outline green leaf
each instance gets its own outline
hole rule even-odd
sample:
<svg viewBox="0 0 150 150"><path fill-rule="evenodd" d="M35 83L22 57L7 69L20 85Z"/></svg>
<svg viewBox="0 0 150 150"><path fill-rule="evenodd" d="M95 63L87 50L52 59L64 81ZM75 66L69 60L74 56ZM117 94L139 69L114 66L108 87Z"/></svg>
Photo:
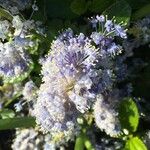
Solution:
<svg viewBox="0 0 150 150"><path fill-rule="evenodd" d="M145 144L137 137L134 137L130 139L126 142L125 149L123 150L147 150L147 148Z"/></svg>
<svg viewBox="0 0 150 150"><path fill-rule="evenodd" d="M84 134L82 132L76 139L75 146L74 150L84 150Z"/></svg>
<svg viewBox="0 0 150 150"><path fill-rule="evenodd" d="M95 150L91 142L87 136L85 136L84 141L85 146L87 150Z"/></svg>
<svg viewBox="0 0 150 150"><path fill-rule="evenodd" d="M72 11L76 14L80 15L85 13L87 9L86 1L84 0L73 0L73 2L72 2L70 7Z"/></svg>
<svg viewBox="0 0 150 150"><path fill-rule="evenodd" d="M123 22L124 26L125 25L129 24L131 13L131 8L129 4L125 1L123 0L119 0L121 1L118 1L113 4L107 9L103 12L104 15L108 15L109 20L110 19L115 16L116 22L118 23Z"/></svg>
<svg viewBox="0 0 150 150"><path fill-rule="evenodd" d="M139 122L139 114L138 109L136 103L131 99L133 98L125 98L121 103L119 107L119 118L121 123L122 129L126 129L130 131L131 132L135 132L137 129Z"/></svg>
<svg viewBox="0 0 150 150"><path fill-rule="evenodd" d="M136 20L141 18L149 14L150 14L150 4L149 4L147 5L146 5L141 8L134 13L132 17L132 20Z"/></svg>
<svg viewBox="0 0 150 150"><path fill-rule="evenodd" d="M0 119L0 130L12 129L17 128L26 127L24 128L30 127L34 127L35 125L35 119L32 117L18 117L14 118L10 118L4 119Z"/></svg>
<svg viewBox="0 0 150 150"><path fill-rule="evenodd" d="M4 109L0 111L0 115L2 119L13 118L15 115L14 111L10 109Z"/></svg>

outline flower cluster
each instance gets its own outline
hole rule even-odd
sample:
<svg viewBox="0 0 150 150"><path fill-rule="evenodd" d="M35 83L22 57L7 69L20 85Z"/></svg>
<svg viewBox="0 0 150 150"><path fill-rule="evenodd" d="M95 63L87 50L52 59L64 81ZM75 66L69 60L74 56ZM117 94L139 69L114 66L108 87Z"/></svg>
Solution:
<svg viewBox="0 0 150 150"><path fill-rule="evenodd" d="M45 135L40 133L37 129L31 128L27 129L18 129L16 130L16 134L15 136L17 137L15 137L11 146L12 150L41 150L41 149L44 150L56 150L56 146L54 142L53 144L51 141L51 136L48 134ZM59 149L61 150L61 149L63 150L63 146L60 146Z"/></svg>
<svg viewBox="0 0 150 150"><path fill-rule="evenodd" d="M29 31L35 28L35 23L31 20L24 21L18 16L13 16L13 17L12 21L8 20L1 20L0 23L0 62L1 60L0 67L0 76L3 78L4 82L8 82L13 83L14 81L18 81L23 79L27 77L30 72L33 68L33 63L27 51L27 49L35 49L37 42L31 39L30 37L32 37L32 33Z"/></svg>
<svg viewBox="0 0 150 150"><path fill-rule="evenodd" d="M31 64L31 60L27 54L21 49L23 48L18 47L18 48L13 45L13 43L12 43L6 42L8 43L0 43L0 59L1 63L0 64L0 76L3 77L5 82L12 82L17 78L18 78L24 73L29 71L29 68Z"/></svg>
<svg viewBox="0 0 150 150"><path fill-rule="evenodd" d="M112 136L116 136L120 134L121 130L121 128L118 117L118 113L115 109L115 108L117 105L119 99L120 98L116 96L118 95L114 95L110 94L108 95L103 96L101 95L97 95L96 101L94 105L94 111L95 121L97 125L101 130L106 132L108 135ZM114 92L113 94L116 92L114 91L112 92Z"/></svg>
<svg viewBox="0 0 150 150"><path fill-rule="evenodd" d="M115 51L120 49L119 45L116 45L116 43L112 41L115 39L113 38L117 36L122 38L125 39L127 38L126 31L127 30L123 29L123 25L122 22L119 24L117 24L115 18L113 18L110 20L106 17L108 16L102 16L104 15L99 16L97 15L96 17L92 17L91 20L92 27L95 28L96 31L91 34L91 37L95 43L95 44L100 46L101 50L104 50L109 52L113 54L117 52Z"/></svg>
<svg viewBox="0 0 150 150"><path fill-rule="evenodd" d="M43 83L40 88L38 92L38 98L34 110L35 117L37 122L43 130L52 134L52 140L58 139L57 141L68 138L66 140L72 139L73 135L77 133L78 129L76 120L80 114L86 114L90 110L94 108L94 113L95 121L98 127L103 130L108 134L112 136L116 136L119 132L119 122L116 118L117 114L114 107L113 107L118 99L112 100L114 99L109 100L105 94L106 93L110 93L114 86L117 81L117 76L120 75L119 70L117 63L118 56L122 51L122 47L115 42L115 37L126 38L126 34L124 30L121 25L116 24L114 20L108 20L106 16L97 16L91 20L94 27L99 29L98 31L92 32L90 36L87 36L82 33L75 35L71 29L66 30L52 42L51 48L49 53L46 57L42 62L42 67ZM103 124L104 125L100 125L102 120ZM102 94L102 98L100 98Z"/></svg>
<svg viewBox="0 0 150 150"><path fill-rule="evenodd" d="M41 124L41 129L45 130L43 131L45 132L49 132L49 130L52 137L52 140L57 143L57 142L61 142L65 143L66 142L71 138L73 138L73 134L75 134L76 135L78 131L77 122L76 123L77 116L75 107L71 101L70 103L66 101L64 95L60 96L55 93L51 93L53 92L52 89L45 84L43 84L40 88L40 90L38 94L39 97L38 98L37 103L34 109L34 114L37 118L37 123Z"/></svg>
<svg viewBox="0 0 150 150"><path fill-rule="evenodd" d="M12 146L12 150L33 150L33 149L35 150L42 149L42 145L44 141L44 137L38 133L38 132L31 128L32 129L27 129L17 130L16 133L16 137L13 142Z"/></svg>

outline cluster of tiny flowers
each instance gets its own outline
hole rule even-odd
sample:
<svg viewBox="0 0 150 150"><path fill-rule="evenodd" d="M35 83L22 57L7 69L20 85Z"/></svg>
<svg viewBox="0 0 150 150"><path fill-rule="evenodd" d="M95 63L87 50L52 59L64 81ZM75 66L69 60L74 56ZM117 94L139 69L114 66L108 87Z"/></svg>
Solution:
<svg viewBox="0 0 150 150"><path fill-rule="evenodd" d="M12 150L56 150L57 148L56 144L51 141L51 136L49 134L43 135L45 134L42 134L35 129L31 128L27 129L17 129L16 132L16 137L15 137L11 146ZM64 150L64 147L59 145L59 149L61 150Z"/></svg>
<svg viewBox="0 0 150 150"><path fill-rule="evenodd" d="M54 89L50 89L53 87L47 86L46 84L42 84L44 85L41 85L38 95L37 103L34 109L34 115L36 116L38 125L39 124L41 124L41 129L45 132L50 132L53 141L57 143L58 142L67 142L70 138L72 139L74 134L76 134L78 128L76 126L77 122L76 124L77 115L76 112L75 107L71 102L69 103L65 100L63 95L61 96L58 95L52 91Z"/></svg>
<svg viewBox="0 0 150 150"><path fill-rule="evenodd" d="M1 20L0 23L0 70L0 75L3 79L4 77L4 82L14 82L14 80L20 80L25 77L26 77L33 67L33 64L31 59L27 51L27 49L33 48L36 47L36 41L33 40L28 37L32 35L29 31L35 28L35 24L32 20L28 20L24 21L18 16L13 16L13 17L12 21L5 20Z"/></svg>
<svg viewBox="0 0 150 150"><path fill-rule="evenodd" d="M7 43L0 43L0 72L0 76L4 78L5 81L11 82L12 81L8 79L13 79L18 77L25 72L27 72L29 69L30 64L31 60L27 54L20 49L20 47L16 48L13 44L14 43L5 42Z"/></svg>
<svg viewBox="0 0 150 150"><path fill-rule="evenodd" d="M101 130L107 132L105 133L113 137L118 136L121 132L121 128L118 117L118 113L115 109L115 108L117 105L118 101L118 97L113 97L113 95L110 95L112 94L106 96L105 94L105 96L98 94L100 95L97 95L96 101L94 105L94 115L96 124Z"/></svg>
<svg viewBox="0 0 150 150"><path fill-rule="evenodd" d="M37 150L42 149L42 145L44 141L44 137L41 135L39 135L39 133L33 129L32 128L30 129L25 129L19 130L19 128L16 132L16 138L15 138L11 147L12 147L12 150Z"/></svg>
<svg viewBox="0 0 150 150"><path fill-rule="evenodd" d="M121 49L120 45L117 45L114 41L114 37L116 37L117 36L122 38L125 39L127 38L126 32L127 31L123 29L123 27L122 23L118 24L116 23L115 18L110 19L112 20L107 19L107 15L106 17L102 15L100 16L97 15L96 17L92 17L91 20L92 27L96 29L96 31L91 34L91 37L96 45L101 49L101 55L105 55L104 56L107 54L111 55L115 55L121 53Z"/></svg>
<svg viewBox="0 0 150 150"><path fill-rule="evenodd" d="M115 73L117 69L116 63L114 60L117 55L122 51L122 47L114 42L115 35L122 38L126 38L125 30L121 28L121 25L115 24L112 20L108 20L103 16L97 16L95 20L103 30L94 32L88 37L81 33L78 35L74 35L73 31L69 29L64 32L55 40L52 43L50 52L42 62L42 67L43 83L40 88L38 92L38 97L37 102L34 109L34 112L37 122L41 127L44 130L51 133L54 139L60 138L61 140L66 136L68 140L76 133L76 120L80 114L85 114L89 110L93 108L93 103L97 102L94 109L100 109L98 114L95 113L96 124L98 120L97 116L103 115L103 120L105 120L106 126L105 127L98 125L99 129L106 131L106 133L112 136L117 134L119 129L115 128L118 121L116 118L117 114L111 108L111 104L104 104L107 103L104 99L100 99L98 96L108 91L112 90L113 86L116 82L115 80L117 75ZM98 17L105 19L101 21ZM114 103L116 102L110 101L110 103ZM98 110L93 110L95 112Z"/></svg>

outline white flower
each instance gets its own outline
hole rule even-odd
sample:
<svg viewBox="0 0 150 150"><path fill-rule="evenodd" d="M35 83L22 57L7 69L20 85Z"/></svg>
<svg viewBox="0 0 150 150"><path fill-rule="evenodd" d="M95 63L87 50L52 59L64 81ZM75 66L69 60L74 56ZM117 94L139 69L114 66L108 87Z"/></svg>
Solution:
<svg viewBox="0 0 150 150"><path fill-rule="evenodd" d="M17 130L16 133L16 138L15 138L11 147L12 147L12 150L38 150L42 148L42 144L44 140L43 137L44 136L39 135L39 133L33 129L31 128L32 129L27 129Z"/></svg>
<svg viewBox="0 0 150 150"><path fill-rule="evenodd" d="M115 102L113 101L108 101L104 99L106 98L101 95L98 95L93 110L94 108L94 115L96 124L101 130L107 132L105 133L113 137L114 137L120 134L121 132L120 124L118 118L117 119L118 114L112 106L114 106L110 103L114 103L115 106Z"/></svg>
<svg viewBox="0 0 150 150"><path fill-rule="evenodd" d="M19 16L17 15L18 16L13 16L12 25L15 29L14 35L16 36L20 35L21 32L23 28L23 23Z"/></svg>

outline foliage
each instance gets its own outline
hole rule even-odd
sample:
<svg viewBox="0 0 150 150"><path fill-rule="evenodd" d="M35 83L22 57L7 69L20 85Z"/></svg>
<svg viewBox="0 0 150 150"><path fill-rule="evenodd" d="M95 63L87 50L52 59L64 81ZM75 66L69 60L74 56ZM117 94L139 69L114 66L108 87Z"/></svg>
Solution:
<svg viewBox="0 0 150 150"><path fill-rule="evenodd" d="M119 116L121 124L123 129L126 129L130 131L131 132L135 132L137 129L139 122L139 114L138 109L134 101L131 98L127 98L125 99L121 102L119 110L119 115L121 116Z"/></svg>

